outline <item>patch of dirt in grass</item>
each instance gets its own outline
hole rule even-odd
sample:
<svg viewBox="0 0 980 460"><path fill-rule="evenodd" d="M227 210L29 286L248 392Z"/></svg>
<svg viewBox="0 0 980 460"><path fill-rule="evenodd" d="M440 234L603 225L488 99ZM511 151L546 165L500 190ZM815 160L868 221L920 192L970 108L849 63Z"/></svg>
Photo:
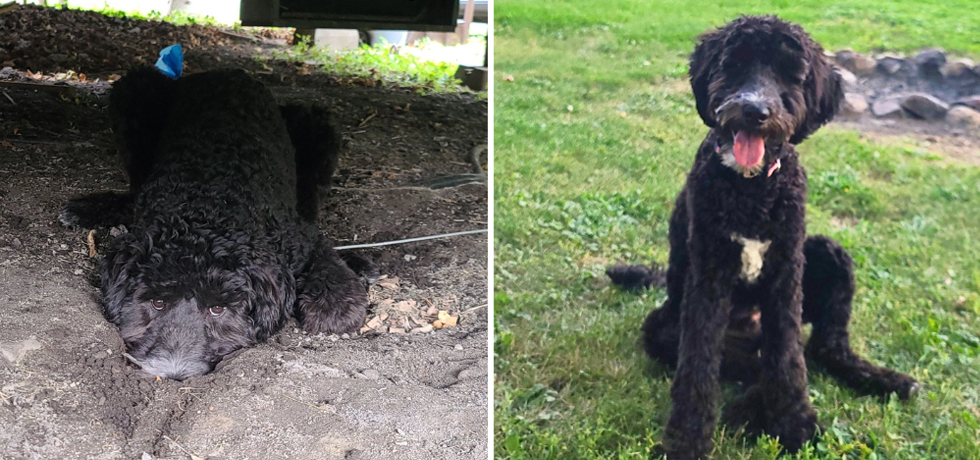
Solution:
<svg viewBox="0 0 980 460"><path fill-rule="evenodd" d="M952 127L946 124L915 120L902 120L901 123L878 120L870 118L863 118L859 120L843 120L834 124L840 127L857 130L862 137L881 144L918 149L955 164L975 166L980 166L980 133L971 133L966 128Z"/></svg>

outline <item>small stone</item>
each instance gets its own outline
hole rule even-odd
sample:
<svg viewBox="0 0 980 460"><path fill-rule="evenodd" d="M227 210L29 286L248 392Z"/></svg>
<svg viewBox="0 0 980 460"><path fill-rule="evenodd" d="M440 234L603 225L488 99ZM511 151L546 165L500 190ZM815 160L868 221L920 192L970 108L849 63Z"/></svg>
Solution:
<svg viewBox="0 0 980 460"><path fill-rule="evenodd" d="M41 349L42 345L40 342L33 338L29 338L21 341L11 342L4 342L0 343L0 353L8 362L16 364L22 360L29 351Z"/></svg>
<svg viewBox="0 0 980 460"><path fill-rule="evenodd" d="M921 51L915 56L914 60L919 69L919 72L924 76L933 78L937 77L942 78L942 69L946 62L946 56L945 51L941 48L929 48Z"/></svg>
<svg viewBox="0 0 980 460"><path fill-rule="evenodd" d="M855 53L851 50L841 50L835 53L834 57L840 67L850 69L853 65L853 61Z"/></svg>
<svg viewBox="0 0 980 460"><path fill-rule="evenodd" d="M19 248L23 245L22 241L18 238L14 238L11 243L14 248Z"/></svg>
<svg viewBox="0 0 980 460"><path fill-rule="evenodd" d="M899 72L905 66L905 60L894 56L883 56L878 58L876 66L877 71L886 75L893 75Z"/></svg>
<svg viewBox="0 0 980 460"><path fill-rule="evenodd" d="M842 114L849 116L856 116L867 112L868 108L868 104L862 95L855 93L846 93L844 103L842 106Z"/></svg>
<svg viewBox="0 0 980 460"><path fill-rule="evenodd" d="M973 68L977 65L970 58L961 58L946 64L942 67L942 72L946 77L953 78L957 78L963 76L968 72L972 74L973 72Z"/></svg>
<svg viewBox="0 0 980 460"><path fill-rule="evenodd" d="M980 128L980 112L964 105L958 105L953 107L946 113L946 118L949 123L964 126L975 128Z"/></svg>
<svg viewBox="0 0 980 460"><path fill-rule="evenodd" d="M349 339L350 337L351 336L347 333L342 333L340 337L342 339Z"/></svg>
<svg viewBox="0 0 980 460"><path fill-rule="evenodd" d="M848 68L859 76L868 76L873 73L877 64L875 60L869 56L861 54L854 54L852 64L852 68Z"/></svg>
<svg viewBox="0 0 980 460"><path fill-rule="evenodd" d="M377 380L381 378L381 374L377 370L371 369L366 369L362 371L356 377L369 380Z"/></svg>
<svg viewBox="0 0 980 460"><path fill-rule="evenodd" d="M413 261L413 260L417 259L417 256L409 254L405 254L403 258L407 262Z"/></svg>
<svg viewBox="0 0 980 460"><path fill-rule="evenodd" d="M930 120L939 119L943 118L949 110L949 105L937 98L931 95L923 93L913 93L905 97L901 102L901 107L909 112L919 118Z"/></svg>
<svg viewBox="0 0 980 460"><path fill-rule="evenodd" d="M110 228L110 236L114 238L119 235L121 234L128 233L128 230L125 225L118 225L120 226Z"/></svg>
<svg viewBox="0 0 980 460"><path fill-rule="evenodd" d="M108 355L105 351L96 352L93 356L94 359L98 360L102 360L107 359Z"/></svg>
<svg viewBox="0 0 980 460"><path fill-rule="evenodd" d="M454 347L455 350L459 351L463 350L463 346L460 344L456 344Z"/></svg>
<svg viewBox="0 0 980 460"><path fill-rule="evenodd" d="M83 270L81 269L75 269L73 272L74 275L78 276L83 274Z"/></svg>
<svg viewBox="0 0 980 460"><path fill-rule="evenodd" d="M871 104L871 111L874 116L880 118L905 118L905 113L900 103L902 97L891 97L889 98L880 99Z"/></svg>
<svg viewBox="0 0 980 460"><path fill-rule="evenodd" d="M951 105L955 106L960 105L966 106L972 108L976 110L980 110L980 95L974 95L970 96L956 100Z"/></svg>
<svg viewBox="0 0 980 460"><path fill-rule="evenodd" d="M842 67L838 67L834 70L836 70L840 76L842 84L845 90L850 90L857 89L858 85L858 80L856 76L850 71Z"/></svg>
<svg viewBox="0 0 980 460"><path fill-rule="evenodd" d="M146 452L142 452L141 459L142 460L153 460L153 456L150 454Z"/></svg>

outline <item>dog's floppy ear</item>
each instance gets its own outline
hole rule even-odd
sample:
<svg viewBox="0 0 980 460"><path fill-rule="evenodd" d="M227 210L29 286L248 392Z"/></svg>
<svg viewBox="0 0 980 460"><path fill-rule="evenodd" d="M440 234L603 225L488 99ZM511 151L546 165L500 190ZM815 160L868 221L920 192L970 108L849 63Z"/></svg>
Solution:
<svg viewBox="0 0 980 460"><path fill-rule="evenodd" d="M249 314L253 324L256 339L261 342L266 340L269 336L280 330L286 319L285 311L291 311L295 301L295 281L290 271L283 264L270 263L256 263L246 268L246 274L254 293Z"/></svg>
<svg viewBox="0 0 980 460"><path fill-rule="evenodd" d="M131 295L129 288L133 275L132 271L143 258L147 252L138 237L132 233L126 233L116 237L106 255L100 263L100 274L103 296L101 303L103 314L107 320L117 325L128 296Z"/></svg>
<svg viewBox="0 0 980 460"><path fill-rule="evenodd" d="M804 119L788 142L797 145L822 126L828 122L837 114L844 96L840 76L824 56L818 45L814 44L805 47L809 69L803 90L807 109Z"/></svg>
<svg viewBox="0 0 980 460"><path fill-rule="evenodd" d="M710 109L710 96L709 87L712 80L713 70L720 67L719 63L724 45L724 37L721 30L714 30L703 34L698 38L699 42L690 58L689 76L698 112L706 125L710 127L716 127L716 122L714 116Z"/></svg>

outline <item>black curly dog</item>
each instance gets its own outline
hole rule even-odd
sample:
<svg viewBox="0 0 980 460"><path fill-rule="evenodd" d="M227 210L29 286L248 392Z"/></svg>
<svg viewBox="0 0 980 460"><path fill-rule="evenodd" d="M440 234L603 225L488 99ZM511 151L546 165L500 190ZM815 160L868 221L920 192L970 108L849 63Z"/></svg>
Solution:
<svg viewBox="0 0 980 460"><path fill-rule="evenodd" d="M130 195L84 197L67 203L62 222L92 228L111 211L132 209L130 231L115 238L100 266L104 316L117 326L132 359L150 374L180 380L210 372L223 357L238 349L266 340L293 316L308 333L337 333L353 331L362 324L368 300L362 281L331 248L316 228L318 184L328 184L337 160L340 139L323 107L278 106L269 90L240 70L223 70L194 74L173 81L152 69L138 69L115 83L110 98L109 113L121 158L130 179Z"/></svg>
<svg viewBox="0 0 980 460"><path fill-rule="evenodd" d="M772 16L742 17L721 28L703 34L690 60L690 77L698 111L710 131L700 147L686 183L676 201L669 228L670 254L666 279L668 298L662 308L653 310L644 322L642 343L650 357L677 367L671 390L673 406L665 434L665 446L669 459L697 459L708 453L718 409L719 375L751 383L747 391L722 414L726 423L775 436L788 451L796 451L815 434L818 419L808 400L806 364L801 343L801 321L814 324L805 355L849 386L871 394L897 393L904 400L919 387L910 376L868 363L851 350L847 328L854 288L851 258L839 244L824 236L805 236L806 176L794 147L833 117L843 96L838 75L824 57L822 49L798 26ZM607 272L616 283L630 288L654 283L655 273L643 266L616 266Z"/></svg>

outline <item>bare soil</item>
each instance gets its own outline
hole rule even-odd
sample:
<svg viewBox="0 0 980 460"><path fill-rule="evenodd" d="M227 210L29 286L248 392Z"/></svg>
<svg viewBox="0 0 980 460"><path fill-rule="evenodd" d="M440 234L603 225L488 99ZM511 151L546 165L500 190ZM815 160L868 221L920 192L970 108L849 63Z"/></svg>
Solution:
<svg viewBox="0 0 980 460"><path fill-rule="evenodd" d="M158 381L125 363L124 350L114 326L103 319L97 306L97 257L90 257L86 230L69 230L56 221L65 200L88 193L126 189L125 177L117 167L105 111L108 86L92 77L73 81L77 96L1 87L0 97L0 353L0 459L142 459L146 458L273 459L482 459L487 457L487 244L485 234L357 251L376 262L387 279L371 288L372 317L396 302L410 301L424 322L434 307L460 319L458 325L423 333L389 333L391 323L348 337L304 335L291 324L267 343L242 351L211 374L182 382ZM465 183L473 168L467 158L472 148L487 141L487 102L471 94L429 94L384 86L370 80L342 80L283 61L256 62L249 54L267 52L273 45L248 42L188 52L196 71L229 66L248 69L282 101L317 101L331 106L345 134L345 151L334 187L325 203L321 228L339 244L372 242L487 227L487 185L481 181L434 189L449 177ZM29 69L47 75L65 70L53 61L45 65L43 47L18 49L17 59L50 67ZM26 67L17 66L2 79L30 81ZM89 73L106 78L117 69L92 68Z"/></svg>

